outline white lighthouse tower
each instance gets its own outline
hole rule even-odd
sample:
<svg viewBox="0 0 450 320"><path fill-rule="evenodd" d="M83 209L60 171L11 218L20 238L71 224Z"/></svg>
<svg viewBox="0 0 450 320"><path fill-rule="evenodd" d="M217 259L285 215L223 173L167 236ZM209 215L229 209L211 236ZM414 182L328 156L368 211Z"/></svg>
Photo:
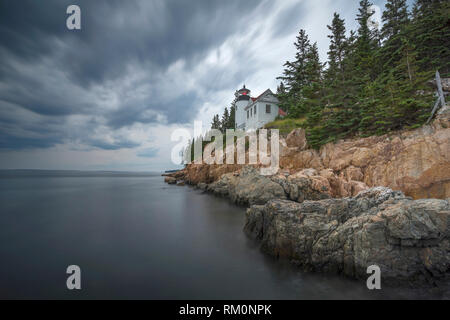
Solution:
<svg viewBox="0 0 450 320"><path fill-rule="evenodd" d="M236 107L235 114L235 128L245 130L246 122L246 113L245 109L250 103L251 99L250 95L251 91L245 87L245 84L242 89L241 89L236 92L237 100L235 106Z"/></svg>

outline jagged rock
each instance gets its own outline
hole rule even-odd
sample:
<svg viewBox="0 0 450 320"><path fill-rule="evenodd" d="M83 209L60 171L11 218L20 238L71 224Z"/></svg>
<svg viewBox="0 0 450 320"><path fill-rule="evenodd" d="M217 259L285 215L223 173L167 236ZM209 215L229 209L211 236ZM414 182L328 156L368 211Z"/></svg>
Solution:
<svg viewBox="0 0 450 320"><path fill-rule="evenodd" d="M273 181L268 177L260 175L259 170L251 166L247 166L242 169L239 175L236 175L232 173L223 175L222 178L208 186L208 191L221 196L229 196L233 202L244 205L263 204L272 199L285 199L286 197L285 193L281 185Z"/></svg>
<svg viewBox="0 0 450 320"><path fill-rule="evenodd" d="M306 149L308 144L307 141L306 137L306 133L304 129L296 129L289 133L286 139L286 143L288 148L296 148L300 151L302 151Z"/></svg>
<svg viewBox="0 0 450 320"><path fill-rule="evenodd" d="M299 151L297 147L288 147L286 140L284 138L280 137L279 144L279 151L280 157L286 157L291 156L295 154Z"/></svg>
<svg viewBox="0 0 450 320"><path fill-rule="evenodd" d="M197 186L198 189L205 191L207 190L208 186L206 183L199 183Z"/></svg>
<svg viewBox="0 0 450 320"><path fill-rule="evenodd" d="M240 165L212 165L202 164L200 165L194 164L187 165L183 179L190 184L195 185L202 183L210 184L211 183L218 180L221 176L225 174L235 172L243 167Z"/></svg>
<svg viewBox="0 0 450 320"><path fill-rule="evenodd" d="M173 177L169 176L166 176L164 182L165 180L165 183L171 184L175 184L177 183L177 179Z"/></svg>
<svg viewBox="0 0 450 320"><path fill-rule="evenodd" d="M329 198L331 197L338 198L350 196L355 196L362 191L368 189L367 185L365 183L352 180L341 176L341 177L336 176L331 169L322 170L318 172L314 169L309 168L309 169L302 170L289 176L287 180L291 182L291 192L288 192L290 195L293 189L294 193L288 198L301 203L304 199L311 200L317 200ZM296 185L304 195L308 195L303 199L296 199Z"/></svg>
<svg viewBox="0 0 450 320"><path fill-rule="evenodd" d="M258 169L248 166L238 172L223 175L221 179L211 184L206 188L208 191L220 196L231 198L233 202L244 205L264 204L268 201L274 199L289 199L298 202L302 202L306 200L317 200L354 195L369 188L363 182L347 181L338 177L328 170L324 170L319 173L313 169L309 169L298 172L291 175L287 174L281 174L273 176L261 176Z"/></svg>
<svg viewBox="0 0 450 320"><path fill-rule="evenodd" d="M298 265L310 270L341 273L351 277L367 279L367 266L378 265L381 269L382 282L432 282L450 279L450 203L446 200L429 199L416 201L406 197L400 192L395 192L390 189L380 187L364 191L354 198L330 199L318 201L305 201L301 203L284 200L271 200L264 206L253 206L247 210L245 230L247 235L260 241L262 250L274 256L288 258Z"/></svg>

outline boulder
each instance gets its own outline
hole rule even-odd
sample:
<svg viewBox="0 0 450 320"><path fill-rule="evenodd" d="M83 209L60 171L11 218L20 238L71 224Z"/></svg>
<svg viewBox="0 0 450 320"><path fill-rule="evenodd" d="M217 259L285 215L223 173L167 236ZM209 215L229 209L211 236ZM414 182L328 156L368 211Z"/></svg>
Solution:
<svg viewBox="0 0 450 320"><path fill-rule="evenodd" d="M176 184L177 182L176 178L170 176L166 176L164 181L166 182L164 183L172 184Z"/></svg>
<svg viewBox="0 0 450 320"><path fill-rule="evenodd" d="M286 139L286 143L288 148L298 148L298 150L302 151L307 149L307 145L308 145L306 137L306 133L304 129L294 129L293 131L289 133Z"/></svg>
<svg viewBox="0 0 450 320"><path fill-rule="evenodd" d="M387 188L380 187L364 191L354 198L330 199L300 203L284 200L273 200L262 206L253 206L247 210L246 217L245 232L249 236L260 241L262 250L274 256L287 258L305 269L314 271L338 273L359 279L367 279L367 266L376 265L380 267L383 283L426 283L434 285L442 281L447 282L450 277L450 203L446 200L431 199L414 201L400 192L395 192Z"/></svg>
<svg viewBox="0 0 450 320"><path fill-rule="evenodd" d="M197 186L197 188L201 190L206 191L206 190L208 186L206 183L199 183Z"/></svg>
<svg viewBox="0 0 450 320"><path fill-rule="evenodd" d="M242 169L238 175L231 173L223 175L219 180L213 183L208 186L208 191L212 192L217 195L229 197L233 202L242 205L264 204L268 201L274 199L286 199L286 195L282 186L276 182L272 181L270 177L260 175L259 170L251 166L247 166Z"/></svg>

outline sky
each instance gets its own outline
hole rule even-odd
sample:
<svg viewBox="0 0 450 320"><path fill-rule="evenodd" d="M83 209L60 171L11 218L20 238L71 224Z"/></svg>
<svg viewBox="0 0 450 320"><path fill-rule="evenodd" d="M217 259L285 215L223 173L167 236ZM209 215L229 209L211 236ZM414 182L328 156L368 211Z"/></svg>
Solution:
<svg viewBox="0 0 450 320"><path fill-rule="evenodd" d="M329 44L327 24L331 23L334 12L338 12L345 19L348 32L357 28L355 19L359 1L353 0L188 0L99 0L93 1L67 0L0 0L0 169L116 170L121 171L159 171L178 167L171 160L171 151L178 142L171 142L171 133L180 128L192 129L196 119L208 127L214 114L221 114L234 98L234 92L245 83L255 97L270 87L275 92L285 61L293 59L295 53L293 43L300 29L306 29L311 40L318 43L321 59L325 61ZM69 30L66 26L66 8L74 3L81 8L81 30ZM373 1L382 8L385 1Z"/></svg>

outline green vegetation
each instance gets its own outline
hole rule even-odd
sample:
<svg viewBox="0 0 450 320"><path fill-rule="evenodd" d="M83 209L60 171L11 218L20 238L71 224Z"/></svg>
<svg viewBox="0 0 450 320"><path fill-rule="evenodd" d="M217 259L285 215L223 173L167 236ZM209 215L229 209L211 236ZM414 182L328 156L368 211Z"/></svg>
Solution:
<svg viewBox="0 0 450 320"><path fill-rule="evenodd" d="M306 121L306 119L304 118L295 119L291 118L286 118L288 119L279 119L265 125L266 130L267 129L279 129L280 135L284 136L288 135L291 131L297 128L301 128L305 127Z"/></svg>
<svg viewBox="0 0 450 320"><path fill-rule="evenodd" d="M281 108L288 112L288 119L271 123L265 128L279 128L283 134L296 127L304 127L307 131L308 140L312 147L318 148L324 144L346 137L357 135L363 136L380 135L404 128L416 128L424 124L430 114L433 101L433 90L426 84L438 69L443 77L450 76L450 2L446 0L417 0L409 14L405 0L387 0L386 7L383 13L383 26L381 30L370 28L371 13L369 9L372 4L367 0L361 0L357 19L359 27L356 32L352 31L347 35L344 21L336 12L329 28L330 45L326 65L320 62L316 43L312 43L304 30L300 31L294 44L297 51L294 61L289 61L284 64L285 68L277 91Z"/></svg>
<svg viewBox="0 0 450 320"><path fill-rule="evenodd" d="M227 129L234 129L235 127L235 109L236 97L235 99L231 104L230 109L226 108L225 106L224 112L221 119L220 119L218 114L216 114L213 118L211 125L211 129L215 129L219 130L223 133L225 133Z"/></svg>

